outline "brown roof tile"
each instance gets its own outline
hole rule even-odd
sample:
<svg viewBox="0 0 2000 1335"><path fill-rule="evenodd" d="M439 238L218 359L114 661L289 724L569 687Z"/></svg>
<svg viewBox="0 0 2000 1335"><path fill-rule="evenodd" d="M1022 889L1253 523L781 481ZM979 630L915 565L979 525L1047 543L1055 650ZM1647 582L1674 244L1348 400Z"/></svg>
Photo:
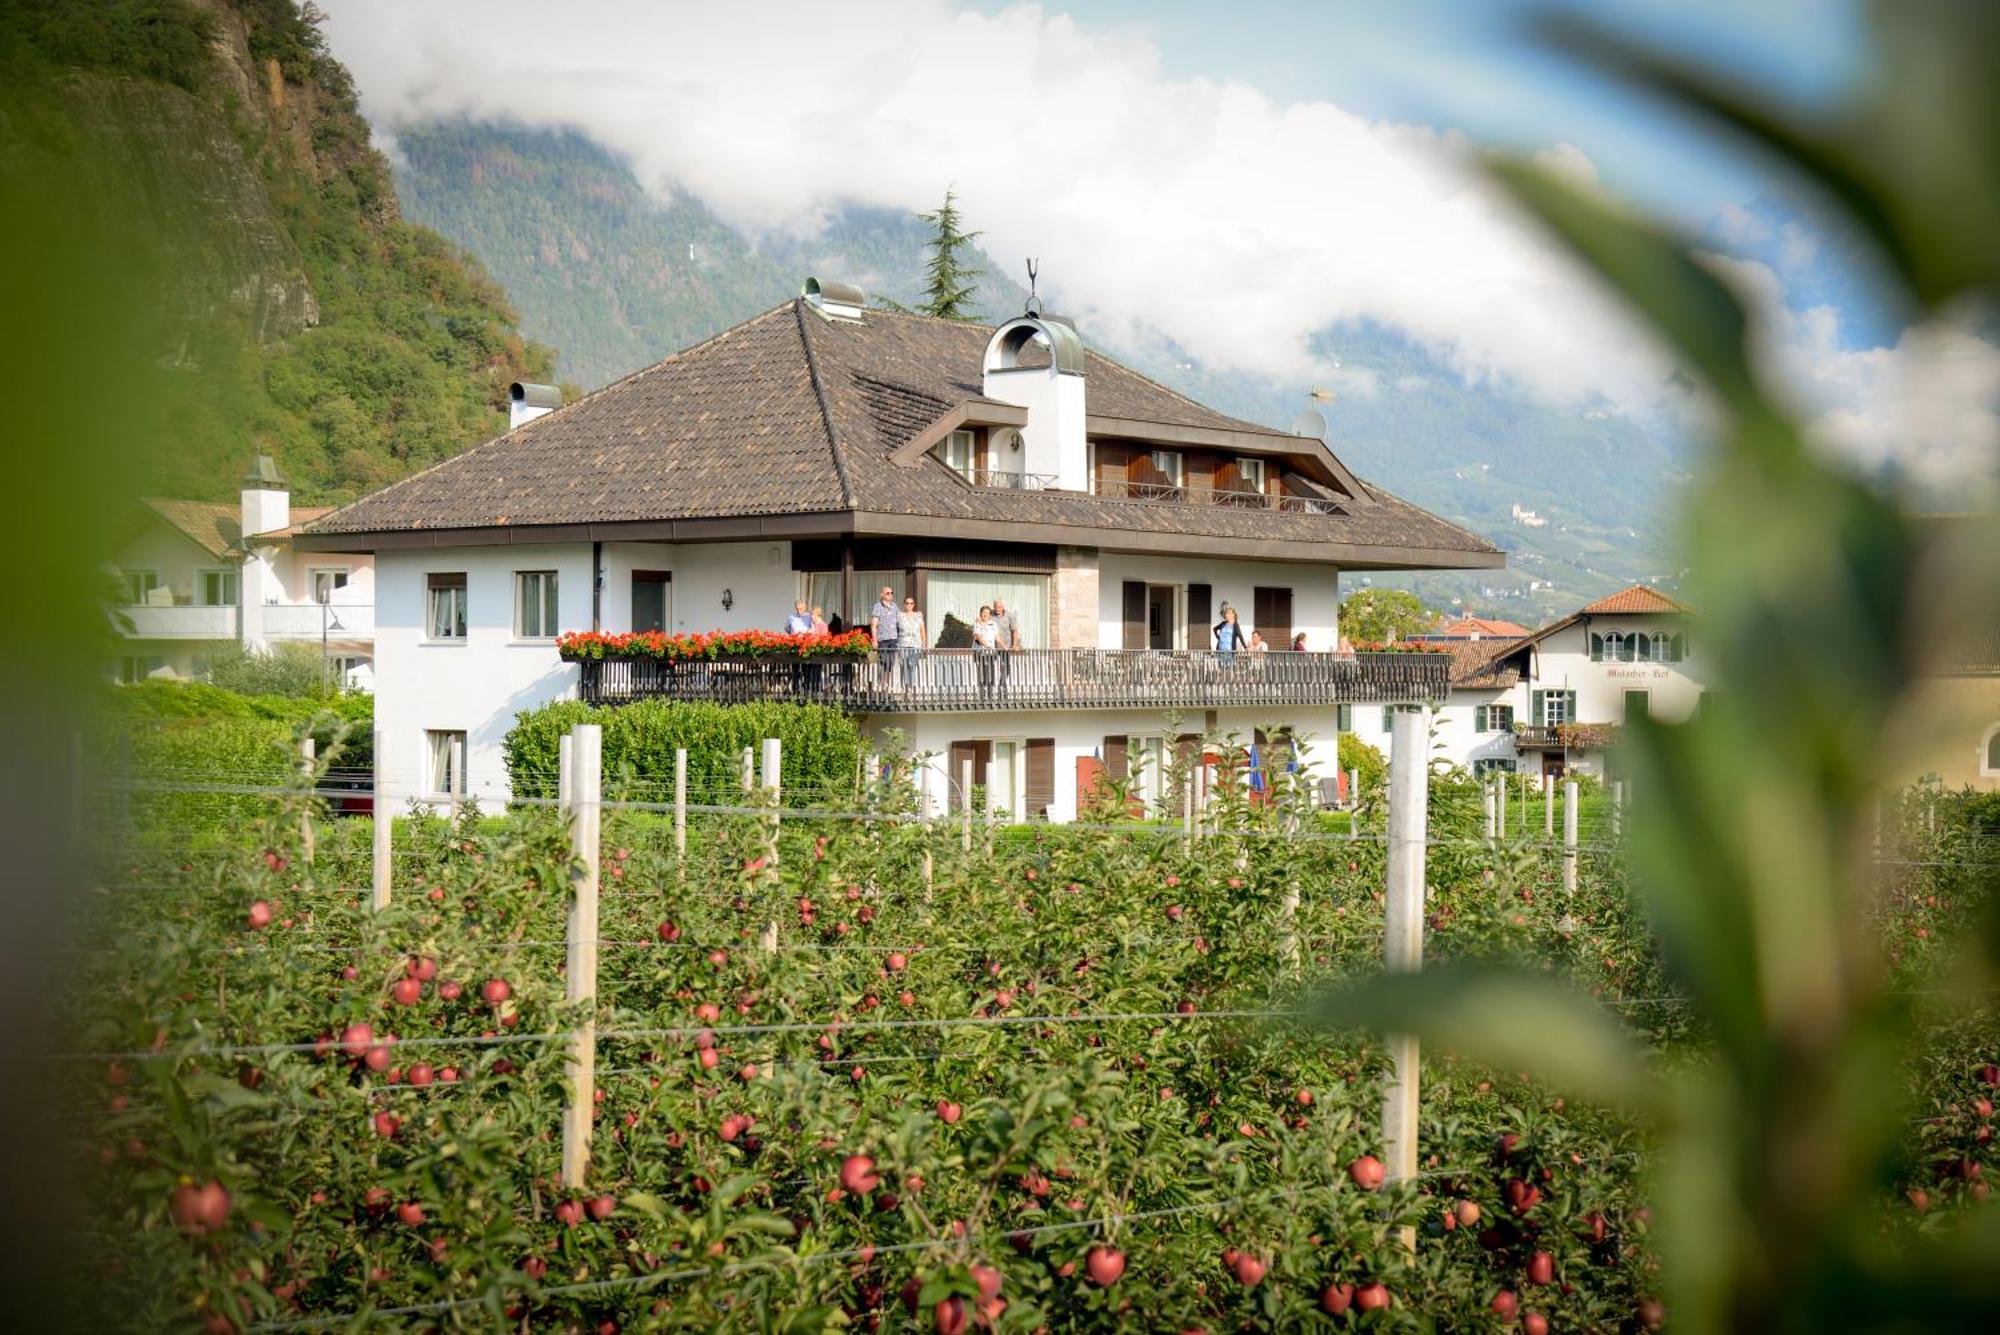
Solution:
<svg viewBox="0 0 2000 1335"><path fill-rule="evenodd" d="M239 505L158 498L142 498L140 505L189 538L215 558L223 558L240 545L241 509Z"/></svg>
<svg viewBox="0 0 2000 1335"><path fill-rule="evenodd" d="M313 534L357 534L853 511L940 521L1004 521L1189 537L1210 550L1235 539L1416 549L1415 563L1494 564L1498 551L1483 539L1371 487L1374 503L1337 515L1158 503L1063 493L973 488L935 459L906 468L889 455L954 405L981 395L981 362L991 327L871 308L861 322L828 322L799 301L785 304L530 423L343 507L310 527ZM1091 413L1290 439L1268 427L1227 417L1093 352L1088 358L1088 400Z"/></svg>
<svg viewBox="0 0 2000 1335"><path fill-rule="evenodd" d="M1645 585L1634 585L1595 601L1578 610L1580 615L1688 613L1692 608L1677 599Z"/></svg>

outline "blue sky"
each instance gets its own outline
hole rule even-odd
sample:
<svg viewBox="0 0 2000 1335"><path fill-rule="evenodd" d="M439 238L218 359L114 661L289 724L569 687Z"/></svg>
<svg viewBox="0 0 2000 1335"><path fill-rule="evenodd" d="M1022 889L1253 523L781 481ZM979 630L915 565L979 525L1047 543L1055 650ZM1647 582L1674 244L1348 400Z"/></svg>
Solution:
<svg viewBox="0 0 2000 1335"><path fill-rule="evenodd" d="M1172 0L1069 0L1044 6L1087 25L1135 28L1157 45L1168 76L1240 80L1284 101L1328 100L1364 115L1463 131L1487 143L1536 149L1567 140L1583 149L1618 191L1698 225L1727 203L1749 204L1765 192L1765 164L1732 151L1711 136L1537 44L1530 27L1535 14L1552 7L1543 0L1405 0L1399 2L1232 0L1225 4ZM1676 3L1603 0L1558 6L1737 73L1804 106L1824 105L1860 78L1866 56L1863 7L1854 0L1680 0Z"/></svg>

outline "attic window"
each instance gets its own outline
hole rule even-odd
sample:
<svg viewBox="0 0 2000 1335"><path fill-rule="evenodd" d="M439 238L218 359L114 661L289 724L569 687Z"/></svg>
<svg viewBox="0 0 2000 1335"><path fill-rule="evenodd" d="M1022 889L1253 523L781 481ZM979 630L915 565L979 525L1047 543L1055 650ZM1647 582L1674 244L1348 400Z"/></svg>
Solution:
<svg viewBox="0 0 2000 1335"><path fill-rule="evenodd" d="M1261 493L1265 490L1266 478L1266 467L1264 459L1254 458L1238 458L1235 463L1245 489Z"/></svg>
<svg viewBox="0 0 2000 1335"><path fill-rule="evenodd" d="M971 430L955 430L948 433L939 446L940 456L945 464L969 483L975 482L976 456L976 438Z"/></svg>

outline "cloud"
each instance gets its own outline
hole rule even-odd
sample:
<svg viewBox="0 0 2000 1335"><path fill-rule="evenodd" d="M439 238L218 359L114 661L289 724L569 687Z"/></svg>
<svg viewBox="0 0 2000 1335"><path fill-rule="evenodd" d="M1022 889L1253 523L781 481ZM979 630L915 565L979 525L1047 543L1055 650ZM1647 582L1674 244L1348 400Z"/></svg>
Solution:
<svg viewBox="0 0 2000 1335"><path fill-rule="evenodd" d="M332 48L353 70L371 118L383 128L436 117L490 118L579 129L629 158L650 189L689 192L734 226L807 235L844 204L922 210L952 183L994 257L1040 256L1045 285L1092 337L1131 348L1166 339L1209 368L1309 381L1330 371L1308 348L1314 334L1342 321L1375 320L1409 334L1468 379L1512 378L1557 402L1601 396L1635 411L1653 403L1668 372L1662 359L1538 232L1524 225L1470 165L1467 141L1426 129L1365 119L1328 102L1279 103L1244 83L1164 76L1156 49L1134 28L1090 28L1030 5L991 14L960 12L941 0L862 0L848 4L667 6L619 0L559 12L517 0L328 0ZM1573 178L1594 179L1589 158L1566 143L1544 155Z"/></svg>
<svg viewBox="0 0 2000 1335"><path fill-rule="evenodd" d="M1818 441L1872 471L1894 464L1925 497L1962 507L1994 501L2000 455L2000 349L1979 334L1974 314L1951 313L1909 329L1891 346L1848 346L1839 311L1825 304L1796 312L1786 305L1784 283L1769 264L1708 254L1702 258L1718 272L1753 312L1753 340L1763 368L1790 390L1791 406Z"/></svg>

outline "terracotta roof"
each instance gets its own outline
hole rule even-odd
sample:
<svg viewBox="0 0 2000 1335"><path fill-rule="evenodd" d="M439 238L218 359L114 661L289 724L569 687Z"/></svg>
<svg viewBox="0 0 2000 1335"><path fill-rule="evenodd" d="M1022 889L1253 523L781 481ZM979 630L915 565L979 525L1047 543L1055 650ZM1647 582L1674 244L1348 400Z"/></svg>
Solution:
<svg viewBox="0 0 2000 1335"><path fill-rule="evenodd" d="M293 507L291 511L291 523L286 527L252 535L251 541L257 543L272 543L288 541L303 531L306 526L332 512L337 507L329 506L312 507Z"/></svg>
<svg viewBox="0 0 2000 1335"><path fill-rule="evenodd" d="M1477 641L1462 639L1447 642L1446 647L1452 659L1450 683L1454 689L1509 688L1519 681L1518 669L1500 667L1496 660L1510 652L1519 642L1513 639Z"/></svg>
<svg viewBox="0 0 2000 1335"><path fill-rule="evenodd" d="M1426 639L1517 638L1529 634L1529 628L1504 620L1464 616L1442 622L1427 633Z"/></svg>
<svg viewBox="0 0 2000 1335"><path fill-rule="evenodd" d="M162 521L186 536L214 557L223 558L239 547L241 510L239 505L158 498L142 498L139 504Z"/></svg>
<svg viewBox="0 0 2000 1335"><path fill-rule="evenodd" d="M1580 615L1652 614L1691 612L1692 608L1679 600L1646 585L1634 585L1578 609Z"/></svg>
<svg viewBox="0 0 2000 1335"><path fill-rule="evenodd" d="M971 487L935 458L902 467L890 455L953 407L978 398L989 327L871 308L860 322L830 322L794 300L579 400L335 511L309 527L308 536L843 513L922 518L933 528L979 535L967 525L1018 523L1187 538L1206 551L1252 541L1375 547L1413 565L1497 565L1499 550L1475 535L1369 486L1364 503L1327 515ZM1256 435L1298 446L1298 440L1274 429L1227 417L1094 352L1087 358L1087 411L1096 415Z"/></svg>

